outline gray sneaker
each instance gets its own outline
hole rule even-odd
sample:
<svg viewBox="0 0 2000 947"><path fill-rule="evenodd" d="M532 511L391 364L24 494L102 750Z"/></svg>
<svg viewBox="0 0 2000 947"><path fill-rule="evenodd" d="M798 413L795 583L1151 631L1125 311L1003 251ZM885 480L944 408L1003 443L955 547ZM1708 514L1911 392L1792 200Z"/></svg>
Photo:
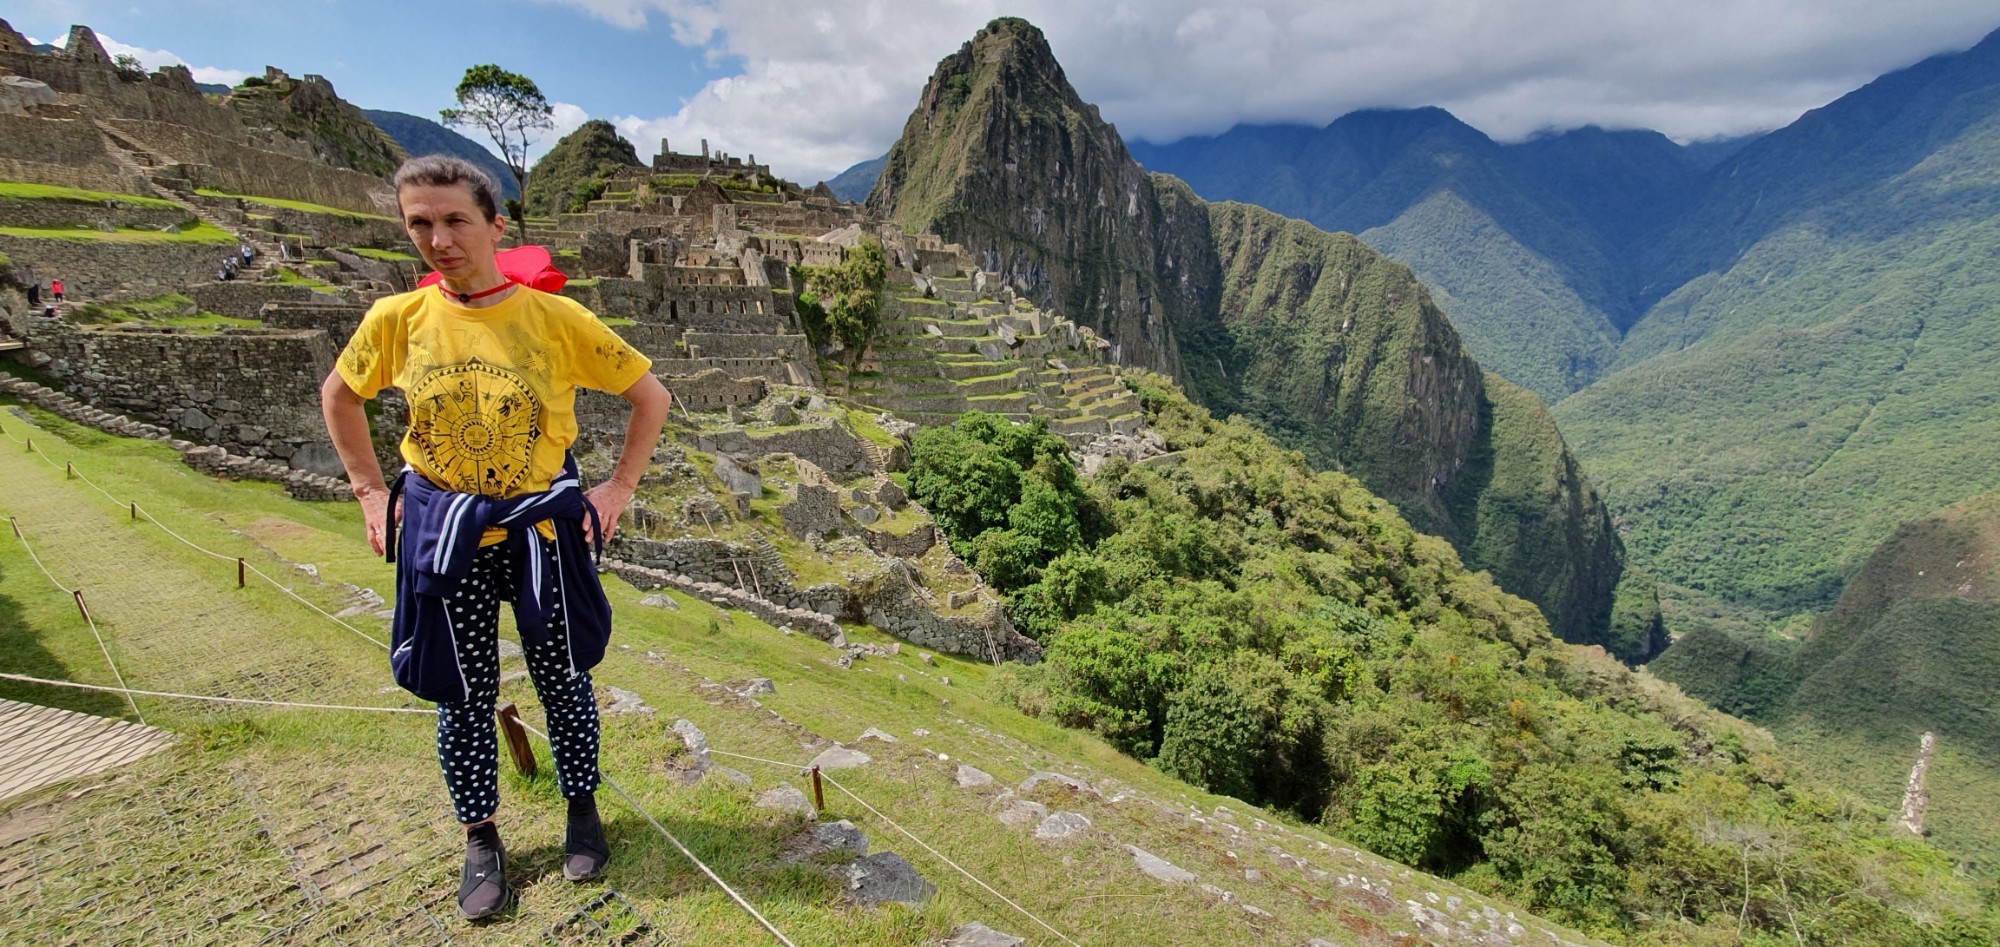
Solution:
<svg viewBox="0 0 2000 947"><path fill-rule="evenodd" d="M467 920L483 920L506 911L514 903L514 893L506 878L506 855L495 826L489 822L468 830L466 852L457 899L459 914Z"/></svg>

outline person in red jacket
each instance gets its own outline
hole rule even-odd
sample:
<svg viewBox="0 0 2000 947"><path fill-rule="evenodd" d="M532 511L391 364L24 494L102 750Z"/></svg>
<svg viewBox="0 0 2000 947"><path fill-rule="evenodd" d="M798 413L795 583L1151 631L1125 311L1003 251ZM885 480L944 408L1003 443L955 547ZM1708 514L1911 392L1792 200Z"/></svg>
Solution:
<svg viewBox="0 0 2000 947"><path fill-rule="evenodd" d="M60 302L64 300L64 291L63 282L58 278L52 280L52 284L51 288L53 297L55 301Z"/></svg>

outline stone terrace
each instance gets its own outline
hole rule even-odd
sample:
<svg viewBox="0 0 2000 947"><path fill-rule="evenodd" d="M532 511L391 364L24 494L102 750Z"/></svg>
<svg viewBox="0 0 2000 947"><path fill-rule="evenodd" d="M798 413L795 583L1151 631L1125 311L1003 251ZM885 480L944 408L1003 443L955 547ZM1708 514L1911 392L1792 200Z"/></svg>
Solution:
<svg viewBox="0 0 2000 947"><path fill-rule="evenodd" d="M983 291L999 282L992 273L959 278L928 277L898 269L875 338L856 371L844 377L847 397L924 425L946 424L964 410L990 411L1020 422L1038 416L1049 420L1051 429L1074 441L1111 433L1132 434L1144 424L1138 403L1107 363L1109 345L1088 330L1016 299L1003 287L989 296ZM921 295L927 285L935 298Z"/></svg>

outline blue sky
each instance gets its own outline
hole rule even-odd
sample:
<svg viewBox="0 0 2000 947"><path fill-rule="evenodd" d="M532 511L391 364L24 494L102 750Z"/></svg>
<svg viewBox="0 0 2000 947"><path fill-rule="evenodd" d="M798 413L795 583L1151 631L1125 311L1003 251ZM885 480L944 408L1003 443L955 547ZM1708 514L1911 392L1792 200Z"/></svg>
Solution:
<svg viewBox="0 0 2000 947"><path fill-rule="evenodd" d="M468 66L491 61L535 79L551 100L587 104L592 114L668 114L713 78L740 70L741 64L726 59L709 66L702 52L675 42L666 23L624 29L570 7L527 0L491 0L487 2L388 2L384 0L288 0L284 2L181 0L172 3L86 2L30 3L6 15L16 29L41 41L60 44L72 23L82 23L126 45L172 52L192 65L255 73L273 64L293 75L317 73L329 78L343 97L362 106L436 117L437 110L452 104L452 90Z"/></svg>
<svg viewBox="0 0 2000 947"><path fill-rule="evenodd" d="M1966 49L2000 25L1994 0L1234 0L493 0L484 3L365 0L185 0L175 3L15 0L3 14L17 29L39 40L60 42L73 22L141 51L148 66L181 61L225 79L275 65L294 75L321 73L355 104L434 117L468 65L491 61L533 78L557 107L558 134L591 117L611 120L646 157L669 135L679 150L694 150L702 137L731 154L755 155L784 176L809 184L883 152L894 142L935 66L995 15L1021 15L1042 28L1072 84L1129 138L1160 142L1224 131L1236 123L1326 123L1354 109L1440 106L1502 141L1585 125L1655 129L1684 142L1777 128L1882 74L1936 53Z"/></svg>

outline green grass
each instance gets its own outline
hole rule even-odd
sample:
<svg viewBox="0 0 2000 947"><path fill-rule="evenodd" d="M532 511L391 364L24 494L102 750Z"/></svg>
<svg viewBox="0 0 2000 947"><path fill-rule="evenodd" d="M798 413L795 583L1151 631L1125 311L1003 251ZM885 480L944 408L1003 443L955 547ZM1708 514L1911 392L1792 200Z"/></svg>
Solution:
<svg viewBox="0 0 2000 947"><path fill-rule="evenodd" d="M316 278L303 275L287 267L279 267L274 270L275 281L283 284L307 286L316 290L330 292L336 292L338 287Z"/></svg>
<svg viewBox="0 0 2000 947"><path fill-rule="evenodd" d="M281 198L236 194L205 188L195 190L198 195L208 197L240 200L248 203L315 214L333 216L356 220L376 220L400 223L394 218L376 214L356 212L314 203Z"/></svg>
<svg viewBox="0 0 2000 947"><path fill-rule="evenodd" d="M85 243L184 244L238 244L237 238L204 221L182 226L177 234L157 230L128 228L106 232L91 228L48 228L0 227L0 235L33 239L46 239Z"/></svg>
<svg viewBox="0 0 2000 947"><path fill-rule="evenodd" d="M166 210L180 209L174 202L155 197L81 189L50 185L8 181L0 181L0 197L27 200L47 200L80 203L100 203L115 201L142 208Z"/></svg>
<svg viewBox="0 0 2000 947"><path fill-rule="evenodd" d="M1289 889L1308 888L1386 937L1411 930L1407 916L1271 860L1270 846L1391 885L1399 899L1431 891L1515 910L1443 881L1394 879L1398 869L1307 829L1256 829L1242 805L1190 790L1087 735L1021 716L992 694L1005 672L946 655L925 666L912 648L837 669L830 647L673 592L674 610L638 605L643 593L613 579L606 588L618 613L617 645L593 677L639 694L657 714L606 718L602 765L639 803L801 944L931 946L967 920L1026 934L1038 929L829 785L827 818L852 818L881 850L903 853L941 889L920 908L854 908L838 896L843 883L814 867L840 858L788 863L803 826L750 804L751 791L718 777L689 788L670 776L679 755L662 728L681 716L702 726L714 747L787 763L776 767L717 756L764 788L801 780L794 766L826 744L880 726L904 742L862 745L876 762L832 777L1019 903L1087 943L1239 944L1260 936L1290 943L1345 930ZM0 865L33 864L39 892L0 915L0 939L95 941L142 929L162 939L295 944L384 941L427 904L453 939L482 944L543 944L545 930L613 887L671 943L717 947L764 942L756 927L612 791L599 796L617 855L606 883L576 887L552 879L560 846L560 808L546 749L538 746L541 776L503 776L503 824L523 897L514 917L476 929L448 917L458 837L438 785L427 718L328 712L200 711L142 699L148 717L182 731L182 744L73 799L67 785L4 804L8 815L54 811L59 821L0 853ZM262 670L267 687L293 682L301 699L395 706L409 699L388 685L379 651L259 584L237 592L233 567L186 548L29 454L0 450L6 513L17 515L55 571L91 588L114 652L136 686L171 684L197 693L246 668ZM237 552L331 610L344 600L339 582L388 590L390 570L362 548L353 504L295 504L269 485L220 483L181 468L164 447L94 434L53 420L36 431L7 416L5 425L208 547ZM1083 812L1096 826L1086 838L1057 848L990 820L994 789L959 790L951 777L964 761L1011 785L1037 769L1075 769L1098 786L1128 786L1174 807L1230 805L1249 838L1238 842L1152 805L1037 791L1052 808ZM0 621L0 667L98 682L110 676L70 603L10 544L0 546ZM1121 844L1139 844L1275 913L1261 922L1188 886L1164 887L1136 873ZM0 691L112 714L120 703L71 693ZM768 676L778 688L757 706L720 689ZM531 687L516 679L501 694L540 722ZM318 899L302 894L299 881L322 870ZM191 607L206 607L198 625L175 618ZM258 906L247 912L218 911L236 898ZM889 640L857 626L854 641ZM1243 866L1258 866L1265 879L1244 880ZM182 653L162 644L216 645ZM290 563L313 563L317 580Z"/></svg>
<svg viewBox="0 0 2000 947"><path fill-rule="evenodd" d="M199 312L192 315L174 316L152 320L155 324L199 331L212 331L224 328L254 328L261 327L262 323L255 319L235 317L209 312Z"/></svg>
<svg viewBox="0 0 2000 947"><path fill-rule="evenodd" d="M421 262L419 257L405 252L363 247L348 248L349 252L367 259L395 263L414 263Z"/></svg>

